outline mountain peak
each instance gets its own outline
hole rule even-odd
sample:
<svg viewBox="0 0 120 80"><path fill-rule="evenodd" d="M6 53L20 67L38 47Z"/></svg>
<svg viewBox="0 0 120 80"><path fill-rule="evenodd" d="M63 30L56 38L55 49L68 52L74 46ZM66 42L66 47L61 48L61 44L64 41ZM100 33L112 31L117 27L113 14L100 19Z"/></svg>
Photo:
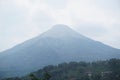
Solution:
<svg viewBox="0 0 120 80"><path fill-rule="evenodd" d="M57 24L55 25L41 36L46 37L50 37L59 38L72 37L79 37L80 35L80 34L68 26L63 24Z"/></svg>
<svg viewBox="0 0 120 80"><path fill-rule="evenodd" d="M62 24L57 24L53 26L52 29L62 29L62 30L66 29L70 29L70 27L66 25Z"/></svg>
<svg viewBox="0 0 120 80"><path fill-rule="evenodd" d="M0 75L1 73L0 78L3 77L10 77L21 76L28 73L32 72L40 68L43 68L43 66L50 65L55 65L61 62L80 61L91 61L96 60L94 61L103 60L107 60L111 58L120 58L120 50L115 49L101 43L99 43L86 37L81 35L77 32L68 26L59 24L54 26L51 29L37 37L27 41L12 48L11 49L4 52L0 53Z"/></svg>

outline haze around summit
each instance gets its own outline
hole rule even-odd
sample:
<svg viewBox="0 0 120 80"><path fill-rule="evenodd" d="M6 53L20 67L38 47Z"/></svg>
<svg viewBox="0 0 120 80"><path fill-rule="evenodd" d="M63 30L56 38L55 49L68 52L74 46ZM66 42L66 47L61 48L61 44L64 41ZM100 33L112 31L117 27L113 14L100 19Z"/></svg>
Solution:
<svg viewBox="0 0 120 80"><path fill-rule="evenodd" d="M0 0L0 47L0 51L2 51L10 48L25 41L34 37L46 31L56 24L64 24L69 26L81 34L82 34L93 39L104 43L116 48L119 48L120 50L120 1L118 0L71 0Z"/></svg>

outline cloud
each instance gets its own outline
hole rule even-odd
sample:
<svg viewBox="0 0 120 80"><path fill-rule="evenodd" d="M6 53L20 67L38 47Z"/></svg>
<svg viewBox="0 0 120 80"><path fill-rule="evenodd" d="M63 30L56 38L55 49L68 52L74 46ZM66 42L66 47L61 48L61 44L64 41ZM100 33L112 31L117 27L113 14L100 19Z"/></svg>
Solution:
<svg viewBox="0 0 120 80"><path fill-rule="evenodd" d="M119 6L120 1L118 0L72 0L26 0L0 0L0 34L1 42L2 46L0 46L0 50L4 50L11 47L9 46L11 46L15 45L40 34L50 28L55 24L65 24L70 26L82 34L83 34L93 39L100 41L118 48L120 48L120 46L118 45L120 42L118 38L120 35L120 4ZM6 44L7 42L7 46Z"/></svg>
<svg viewBox="0 0 120 80"><path fill-rule="evenodd" d="M48 4L48 6L52 7L54 9L65 9L63 8L67 7L67 5L69 1L70 0L58 0L60 1L56 0L42 0L43 2Z"/></svg>
<svg viewBox="0 0 120 80"><path fill-rule="evenodd" d="M90 0L92 1L86 0L74 0L76 1L71 0L71 2L69 2L68 9L67 7L66 11L67 9L73 18L77 18L82 21L84 22L99 23L97 24L110 25L116 23L120 23L118 22L120 18L118 18L118 15L111 13L111 11L107 9L103 9L105 8L100 6L102 6L102 4L98 6L97 4L99 4L100 1L98 1L96 2L98 3L94 3L97 1L94 0ZM107 2L106 3L107 5Z"/></svg>

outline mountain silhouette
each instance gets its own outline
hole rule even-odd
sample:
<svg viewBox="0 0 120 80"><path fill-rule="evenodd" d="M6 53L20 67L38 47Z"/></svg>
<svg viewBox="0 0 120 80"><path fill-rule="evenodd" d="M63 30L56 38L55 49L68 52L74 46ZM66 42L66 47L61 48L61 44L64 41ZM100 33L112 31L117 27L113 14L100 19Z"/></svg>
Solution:
<svg viewBox="0 0 120 80"><path fill-rule="evenodd" d="M0 53L0 77L6 77L21 76L41 68L47 65L52 65L57 64L62 62L79 61L85 61L89 62L90 61L105 60L113 58L120 58L120 50L118 49L113 48L100 42L90 39L80 34L68 26L60 24L54 25L51 29L32 39L26 41L10 49Z"/></svg>

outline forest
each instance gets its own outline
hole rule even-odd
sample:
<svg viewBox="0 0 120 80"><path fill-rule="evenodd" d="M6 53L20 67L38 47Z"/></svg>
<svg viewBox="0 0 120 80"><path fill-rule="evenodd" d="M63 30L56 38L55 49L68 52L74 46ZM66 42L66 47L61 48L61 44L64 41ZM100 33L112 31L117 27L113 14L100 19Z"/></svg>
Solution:
<svg viewBox="0 0 120 80"><path fill-rule="evenodd" d="M25 76L21 77L7 78L1 80L120 80L120 59L111 59L109 60L102 61L90 62L75 62L63 63L56 65L49 65L43 68L38 70L38 71L33 72Z"/></svg>

